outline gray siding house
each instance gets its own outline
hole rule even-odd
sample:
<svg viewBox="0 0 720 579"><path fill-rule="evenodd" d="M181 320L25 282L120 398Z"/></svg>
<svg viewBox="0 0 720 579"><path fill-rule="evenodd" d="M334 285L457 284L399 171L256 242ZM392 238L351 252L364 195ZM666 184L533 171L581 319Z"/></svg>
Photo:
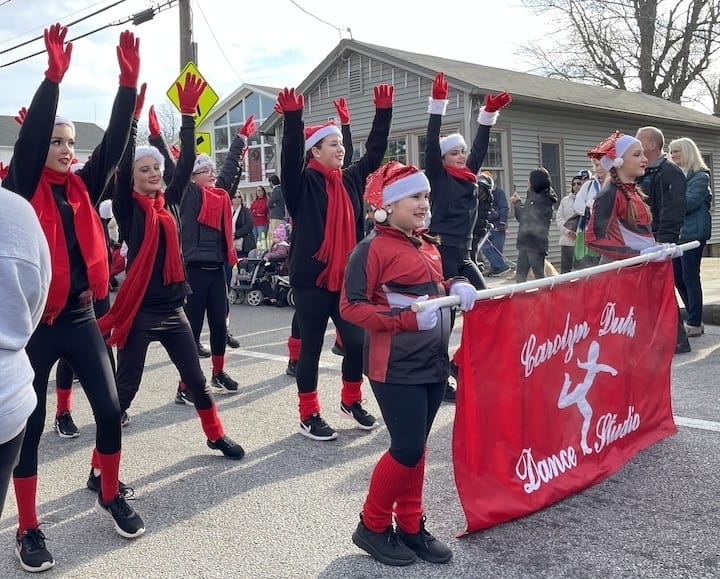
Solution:
<svg viewBox="0 0 720 579"><path fill-rule="evenodd" d="M349 104L355 158L359 157L374 114L372 99L374 85L392 83L395 88L394 112L387 158L423 166L428 99L435 74L443 70L450 87L449 104L443 123L443 134L459 130L469 144L476 131L476 117L486 94L507 91L513 96L513 103L503 111L491 134L490 146L484 167L493 171L497 182L509 196L514 186L523 197L530 171L540 166L546 167L552 176L554 186L559 195L567 195L571 178L581 169L592 169L585 153L615 130L633 134L640 126L653 125L663 130L667 141L682 136L690 137L697 143L712 173L713 190L717 190L720 164L720 119L658 98L647 95L546 78L534 75L441 58L344 39L296 88L305 96L305 125L321 124L336 115L332 100L345 95ZM282 116L273 112L260 127L262 134L274 136L280 154L282 127ZM506 252L509 259L515 259L515 234L517 225L511 215ZM559 262L558 230L552 224L550 260ZM714 232L710 244L720 242L720 217L713 204Z"/></svg>

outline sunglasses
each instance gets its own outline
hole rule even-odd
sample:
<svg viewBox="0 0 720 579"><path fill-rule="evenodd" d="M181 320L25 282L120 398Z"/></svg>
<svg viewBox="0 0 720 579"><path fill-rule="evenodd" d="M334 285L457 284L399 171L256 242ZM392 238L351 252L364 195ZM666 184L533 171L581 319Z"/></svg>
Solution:
<svg viewBox="0 0 720 579"><path fill-rule="evenodd" d="M572 184L572 186L578 186L582 185L582 181L573 181Z"/></svg>

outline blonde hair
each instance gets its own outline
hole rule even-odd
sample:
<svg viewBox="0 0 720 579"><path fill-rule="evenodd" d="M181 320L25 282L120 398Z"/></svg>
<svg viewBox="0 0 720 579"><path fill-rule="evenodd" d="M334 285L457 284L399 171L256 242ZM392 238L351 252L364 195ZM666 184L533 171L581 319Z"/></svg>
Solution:
<svg viewBox="0 0 720 579"><path fill-rule="evenodd" d="M679 163L680 167L686 171L690 172L705 171L709 171L695 142L691 138L683 137L672 141L669 146L670 152L674 149L679 150L681 163Z"/></svg>

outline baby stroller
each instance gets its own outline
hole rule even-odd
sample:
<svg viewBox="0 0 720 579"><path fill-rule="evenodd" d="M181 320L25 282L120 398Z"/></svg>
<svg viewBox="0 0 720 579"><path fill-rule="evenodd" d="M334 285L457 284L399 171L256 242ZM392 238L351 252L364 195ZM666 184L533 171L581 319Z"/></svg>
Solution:
<svg viewBox="0 0 720 579"><path fill-rule="evenodd" d="M229 299L231 304L238 304L244 301L251 306L256 306L274 299L277 305L290 305L294 307L294 299L288 276L283 275L285 266L284 262L273 262L265 263L259 251L253 250L248 257L240 260L237 266L238 272L231 284Z"/></svg>

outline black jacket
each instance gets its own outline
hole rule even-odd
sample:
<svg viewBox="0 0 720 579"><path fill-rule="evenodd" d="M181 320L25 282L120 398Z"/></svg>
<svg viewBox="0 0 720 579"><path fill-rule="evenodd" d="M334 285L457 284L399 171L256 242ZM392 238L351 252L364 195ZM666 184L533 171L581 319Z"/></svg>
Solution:
<svg viewBox="0 0 720 579"><path fill-rule="evenodd" d="M638 180L642 190L649 197L648 202L650 206L652 215L652 230L656 241L666 243L678 243L681 229L685 220L686 200L686 178L681 169L664 156L648 166L643 177Z"/></svg>
<svg viewBox="0 0 720 579"><path fill-rule="evenodd" d="M268 208L269 212L268 215L269 219L284 219L286 212L282 189L281 185L277 185L273 189L268 199Z"/></svg>
<svg viewBox="0 0 720 579"><path fill-rule="evenodd" d="M547 255L549 240L549 232L552 218L553 208L558 200L554 191L551 189L538 192L528 191L525 202L517 202L513 204L515 216L519 224L517 239L517 248L522 250L541 253Z"/></svg>
<svg viewBox="0 0 720 579"><path fill-rule="evenodd" d="M234 239L243 239L242 250L238 252L244 256L248 255L250 251L256 248L256 240L253 231L253 222L252 215L248 207L244 205L239 209L239 214L235 222Z"/></svg>

